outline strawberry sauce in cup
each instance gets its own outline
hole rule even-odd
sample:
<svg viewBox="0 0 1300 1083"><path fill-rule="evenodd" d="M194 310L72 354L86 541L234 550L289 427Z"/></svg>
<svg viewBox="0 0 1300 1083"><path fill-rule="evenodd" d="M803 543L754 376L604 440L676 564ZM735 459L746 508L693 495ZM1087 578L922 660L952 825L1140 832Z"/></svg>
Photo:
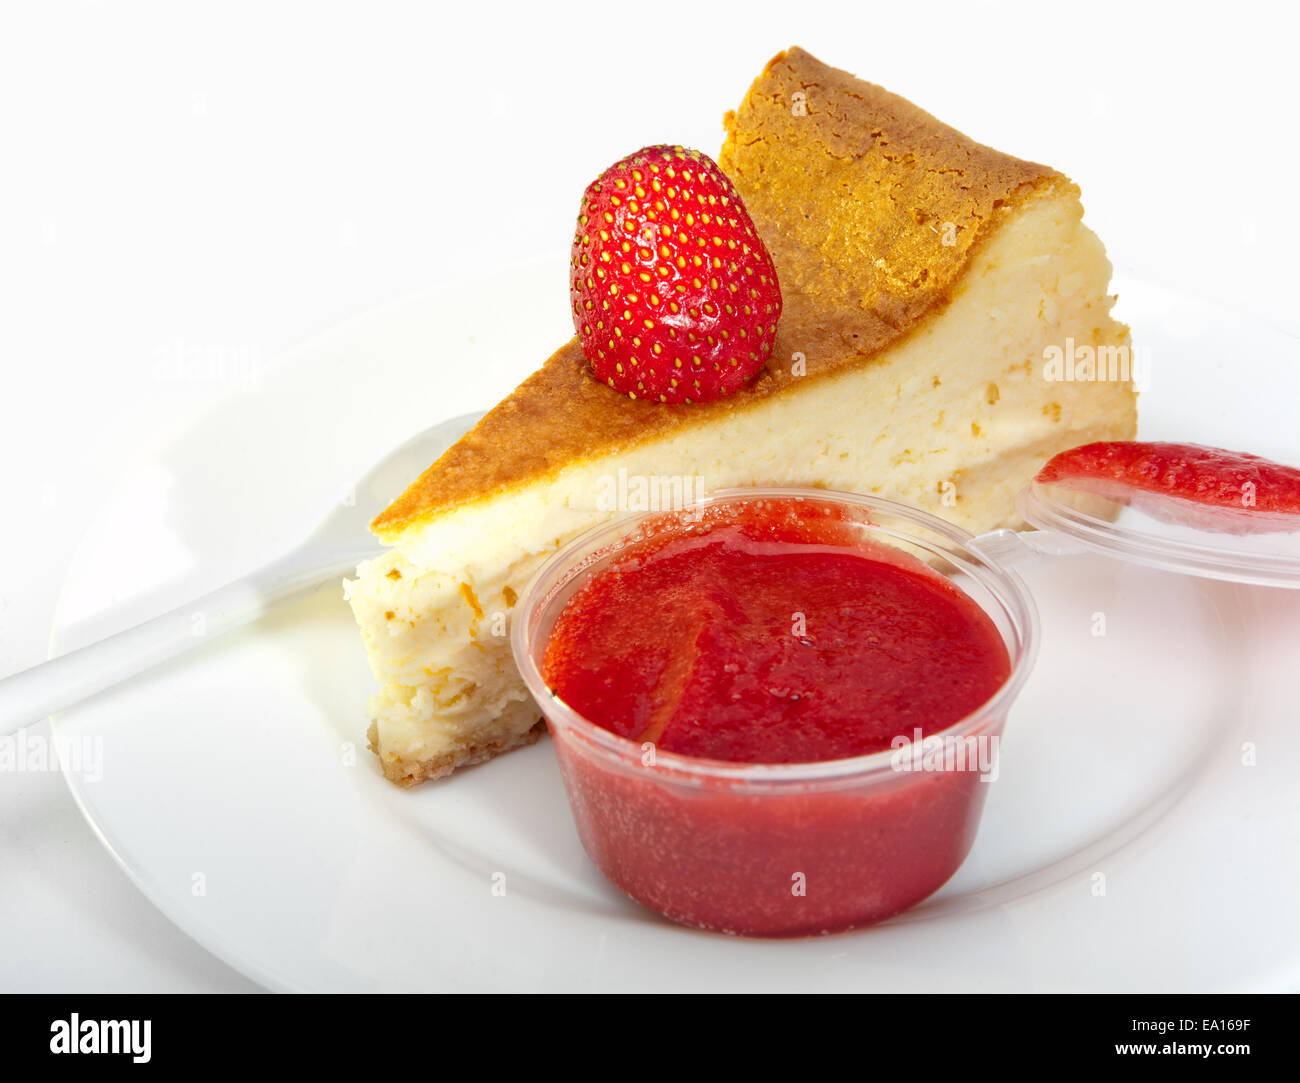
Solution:
<svg viewBox="0 0 1300 1083"><path fill-rule="evenodd" d="M1027 674L1034 644L1034 611L1021 582L968 548L969 535L936 518L888 501L815 490L732 490L680 512L632 516L590 532L550 559L521 601L513 631L516 659L548 722L581 841L604 875L631 897L675 921L710 930L754 936L793 936L838 931L890 917L936 891L962 863L973 840L1008 708Z"/></svg>

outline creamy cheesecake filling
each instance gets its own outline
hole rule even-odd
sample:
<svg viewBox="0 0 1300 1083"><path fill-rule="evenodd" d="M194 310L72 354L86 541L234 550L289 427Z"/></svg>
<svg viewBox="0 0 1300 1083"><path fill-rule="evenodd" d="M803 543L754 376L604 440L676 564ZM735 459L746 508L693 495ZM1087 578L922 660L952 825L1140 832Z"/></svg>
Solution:
<svg viewBox="0 0 1300 1083"><path fill-rule="evenodd" d="M542 560L576 534L620 512L607 504L620 470L629 478L690 477L697 492L747 484L803 484L877 494L935 512L974 533L1015 524L1013 497L1052 454L1074 445L1135 435L1135 398L1129 381L1050 382L1045 375L1045 349L1066 344L1127 347L1127 328L1111 319L1110 266L1100 241L1082 222L1078 198L1053 191L1003 214L1006 220L975 252L948 305L879 357L700 425L614 455L579 463L502 495L463 505L405 532L394 549L363 565L345 587L382 691L369 701L373 743L388 778L405 783L436 776L524 741L539 717L510 657L508 627L512 607Z"/></svg>

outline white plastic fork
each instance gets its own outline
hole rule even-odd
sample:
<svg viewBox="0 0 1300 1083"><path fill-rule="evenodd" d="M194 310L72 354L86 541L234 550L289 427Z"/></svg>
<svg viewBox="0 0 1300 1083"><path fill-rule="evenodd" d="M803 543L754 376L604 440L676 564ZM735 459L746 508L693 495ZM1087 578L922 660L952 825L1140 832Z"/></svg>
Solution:
<svg viewBox="0 0 1300 1083"><path fill-rule="evenodd" d="M257 619L276 605L353 571L359 561L375 555L380 548L367 526L375 514L479 420L480 412L451 419L422 432L387 455L355 485L355 501L338 505L300 546L249 575L139 625L0 680L0 735L10 734L233 629ZM204 635L193 635L193 616L198 611L204 615Z"/></svg>

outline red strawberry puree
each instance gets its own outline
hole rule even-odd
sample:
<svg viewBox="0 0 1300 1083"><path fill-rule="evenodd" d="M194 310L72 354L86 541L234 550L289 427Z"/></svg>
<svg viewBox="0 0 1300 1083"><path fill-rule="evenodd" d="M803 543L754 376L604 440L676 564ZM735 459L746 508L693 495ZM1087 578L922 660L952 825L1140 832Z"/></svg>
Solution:
<svg viewBox="0 0 1300 1083"><path fill-rule="evenodd" d="M1058 454L1042 468L1036 480L1095 494L1132 505L1162 520L1222 533L1243 534L1300 530L1300 469L1246 453L1185 443L1118 441L1088 444Z"/></svg>
<svg viewBox="0 0 1300 1083"><path fill-rule="evenodd" d="M715 507L688 533L680 517L666 516L578 589L556 621L543 658L543 676L557 696L591 722L636 743L636 750L748 764L812 763L889 750L895 736L937 733L980 708L1007 679L1011 665L1001 635L981 607L947 580L900 550L867 544L830 506L767 501ZM633 897L681 922L755 935L799 935L852 926L896 913L936 890L960 864L971 843L984 790L973 770L918 774L885 770L878 783L761 791L710 780L688 789L658 781L672 769L631 757L635 765L616 770L558 734L556 744L586 848L607 875Z"/></svg>

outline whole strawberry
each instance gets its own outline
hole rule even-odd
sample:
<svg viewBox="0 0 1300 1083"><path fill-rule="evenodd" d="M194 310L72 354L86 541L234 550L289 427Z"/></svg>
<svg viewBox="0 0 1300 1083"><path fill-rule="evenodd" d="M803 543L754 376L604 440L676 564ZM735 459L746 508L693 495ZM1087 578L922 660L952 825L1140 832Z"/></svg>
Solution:
<svg viewBox="0 0 1300 1083"><path fill-rule="evenodd" d="M690 403L720 398L737 390L760 372L771 353L782 302L774 265L732 183L707 155L677 146L646 147L609 168L585 190L572 252L571 299L575 330L596 377L618 391L663 403Z"/></svg>

